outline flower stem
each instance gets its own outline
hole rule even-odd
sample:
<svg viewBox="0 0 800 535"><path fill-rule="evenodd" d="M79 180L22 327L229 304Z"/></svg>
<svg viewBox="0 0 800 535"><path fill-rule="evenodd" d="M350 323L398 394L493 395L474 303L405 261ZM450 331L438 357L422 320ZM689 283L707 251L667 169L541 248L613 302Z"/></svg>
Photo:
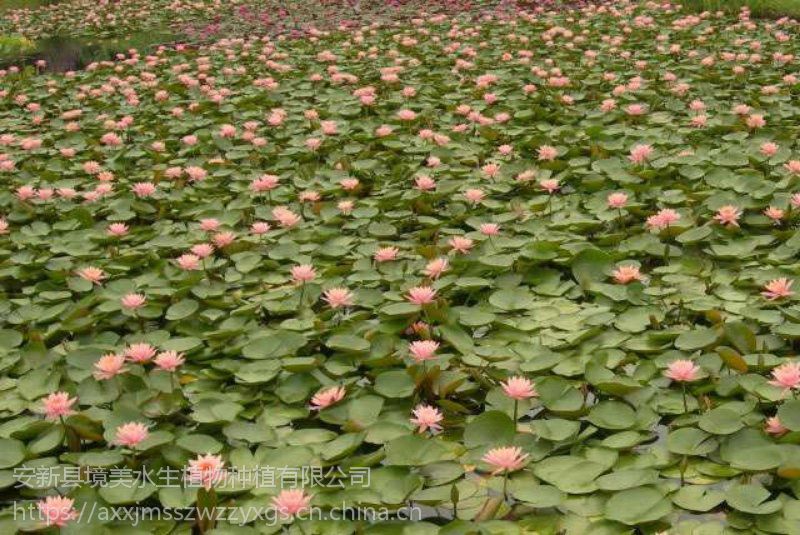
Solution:
<svg viewBox="0 0 800 535"><path fill-rule="evenodd" d="M688 413L688 404L687 399L686 386L684 382L682 385L683 407L684 405L684 414Z"/></svg>

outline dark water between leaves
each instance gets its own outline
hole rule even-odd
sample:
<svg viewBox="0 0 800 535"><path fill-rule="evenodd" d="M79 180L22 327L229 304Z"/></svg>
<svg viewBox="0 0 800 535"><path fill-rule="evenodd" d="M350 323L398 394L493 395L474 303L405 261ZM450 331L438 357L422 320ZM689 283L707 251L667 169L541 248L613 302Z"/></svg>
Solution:
<svg viewBox="0 0 800 535"><path fill-rule="evenodd" d="M113 59L117 54L124 53L133 48L142 52L157 45L174 42L178 38L173 34L162 32L143 32L123 39L107 40L91 40L69 37L54 37L40 40L34 43L34 48L17 55L0 56L0 68L5 68L12 65L32 65L39 60L43 60L47 63L45 70L51 72L62 72L80 70L93 62Z"/></svg>

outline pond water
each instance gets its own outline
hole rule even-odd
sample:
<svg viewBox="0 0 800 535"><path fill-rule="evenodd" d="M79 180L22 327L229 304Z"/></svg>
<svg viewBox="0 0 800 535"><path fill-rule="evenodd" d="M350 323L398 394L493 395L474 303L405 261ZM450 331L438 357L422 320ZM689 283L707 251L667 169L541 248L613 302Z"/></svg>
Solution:
<svg viewBox="0 0 800 535"><path fill-rule="evenodd" d="M176 35L166 32L144 32L123 39L105 40L91 40L69 37L53 37L35 42L33 48L17 55L6 55L0 58L0 67L6 67L12 65L32 64L38 60L45 60L47 64L46 70L52 72L63 72L82 69L93 62L113 59L117 53L126 53L131 47L143 51L161 44L173 43L179 39Z"/></svg>

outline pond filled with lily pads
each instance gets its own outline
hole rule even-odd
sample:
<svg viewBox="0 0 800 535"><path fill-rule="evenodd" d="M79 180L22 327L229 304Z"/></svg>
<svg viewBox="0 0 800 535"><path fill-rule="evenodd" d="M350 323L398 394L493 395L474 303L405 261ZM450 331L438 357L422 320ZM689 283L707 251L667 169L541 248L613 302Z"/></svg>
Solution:
<svg viewBox="0 0 800 535"><path fill-rule="evenodd" d="M0 70L0 490L5 501L0 529L101 533L132 524L120 511L195 511L195 517L139 519L141 533L592 533L799 533L800 364L797 360L800 178L797 20L752 20L748 14L688 13L669 3L620 3L563 11L507 6L482 16L419 12L407 21L336 25L293 33L209 36L191 46L124 46L112 51L98 42L123 39L105 25L92 40L91 16L71 34L52 32L88 7L21 14L13 28L39 44L54 39L44 68ZM381 511L380 521L332 518L341 509ZM150 33L130 16L123 29Z"/></svg>

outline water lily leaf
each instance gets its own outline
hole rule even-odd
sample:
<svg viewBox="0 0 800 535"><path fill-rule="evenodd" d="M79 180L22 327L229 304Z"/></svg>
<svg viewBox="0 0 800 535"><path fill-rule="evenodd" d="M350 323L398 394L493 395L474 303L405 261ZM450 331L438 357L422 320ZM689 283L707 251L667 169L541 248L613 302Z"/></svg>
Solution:
<svg viewBox="0 0 800 535"><path fill-rule="evenodd" d="M264 360L245 364L238 368L234 374L238 382L246 384L259 384L268 383L277 376L281 368L280 362L271 360Z"/></svg>
<svg viewBox="0 0 800 535"><path fill-rule="evenodd" d="M269 336L255 339L248 343L242 350L242 355L247 358L252 359L266 359L283 357L294 354L297 350L303 347L307 342L306 338L301 334L289 331L283 331Z"/></svg>
<svg viewBox="0 0 800 535"><path fill-rule="evenodd" d="M154 484L131 479L132 480L120 480L114 485L104 486L100 488L98 492L101 498L110 504L115 505L130 505L139 503L145 500L152 495L157 492L158 488Z"/></svg>
<svg viewBox="0 0 800 535"><path fill-rule="evenodd" d="M606 470L603 465L580 457L570 456L555 456L544 459L534 466L534 472L536 476L556 487L562 491L571 494L587 494L593 492L598 488L595 480Z"/></svg>
<svg viewBox="0 0 800 535"><path fill-rule="evenodd" d="M800 400L791 399L781 404L778 408L777 415L782 425L791 430L796 431L800 430Z"/></svg>
<svg viewBox="0 0 800 535"><path fill-rule="evenodd" d="M123 455L116 451L105 451L103 452L89 452L77 455L75 461L78 464L83 466L102 467L109 467L121 464L123 463L125 459Z"/></svg>
<svg viewBox="0 0 800 535"><path fill-rule="evenodd" d="M228 439L239 440L243 440L252 443L270 443L276 439L276 435L273 429L267 426L256 423L252 423L240 421L236 421L231 423L223 428L223 432Z"/></svg>
<svg viewBox="0 0 800 535"><path fill-rule="evenodd" d="M689 427L675 430L669 433L667 440L667 446L670 451L677 454L686 455L696 455L701 456L716 450L718 443L711 435L699 429Z"/></svg>
<svg viewBox="0 0 800 535"><path fill-rule="evenodd" d="M17 440L4 438L0 440L0 468L4 469L16 466L26 458L26 451L24 443Z"/></svg>
<svg viewBox="0 0 800 535"><path fill-rule="evenodd" d="M23 340L22 334L14 330L6 329L2 329L0 332L0 350L9 350L13 348L17 347L22 344Z"/></svg>
<svg viewBox="0 0 800 535"><path fill-rule="evenodd" d="M725 493L719 490L715 490L709 486L693 485L681 487L672 497L673 502L680 507L691 511L706 512L716 507L725 500Z"/></svg>
<svg viewBox="0 0 800 535"><path fill-rule="evenodd" d="M469 334L458 326L448 325L441 325L440 331L444 339L461 353L467 355L474 353L474 344L472 339Z"/></svg>
<svg viewBox="0 0 800 535"><path fill-rule="evenodd" d="M721 458L735 468L752 471L762 471L774 469L781 465L785 457L784 449L767 439L760 430L750 429L744 429L730 436L722 445L720 449Z"/></svg>
<svg viewBox="0 0 800 535"><path fill-rule="evenodd" d="M340 335L335 335L328 339L326 345L332 349L344 352L361 353L368 351L370 347L370 343L366 340L357 336L344 334Z"/></svg>
<svg viewBox="0 0 800 535"><path fill-rule="evenodd" d="M649 522L653 522L662 518L669 514L672 510L671 502L662 493L658 488L649 486L624 490L611 496L604 506L604 513L606 518L620 522L627 525L636 525Z"/></svg>
<svg viewBox="0 0 800 535"><path fill-rule="evenodd" d="M428 439L418 435L406 435L392 440L385 445L386 453L385 463L388 465L407 466L420 466L435 462L443 461L452 458L452 455L439 441Z"/></svg>
<svg viewBox="0 0 800 535"><path fill-rule="evenodd" d="M166 319L171 321L183 319L189 317L197 311L200 305L197 301L190 299L184 299L168 308L165 315Z"/></svg>
<svg viewBox="0 0 800 535"><path fill-rule="evenodd" d="M621 430L631 428L636 422L636 416L634 410L628 405L624 403L615 401L604 401L594 406L589 413L587 419L593 424L599 427L608 429Z"/></svg>
<svg viewBox="0 0 800 535"><path fill-rule="evenodd" d="M699 427L703 430L716 435L728 435L734 433L744 427L744 423L741 421L741 417L733 410L723 407L719 407L703 414L698 423Z"/></svg>
<svg viewBox="0 0 800 535"><path fill-rule="evenodd" d="M555 377L548 377L537 382L537 387L542 403L549 409L555 412L564 412L566 413L579 411L583 407L584 399L580 392L565 380Z"/></svg>
<svg viewBox="0 0 800 535"><path fill-rule="evenodd" d="M747 373L748 369L748 365L745 359L735 350L726 346L720 346L715 348L715 350L720 356L727 366L742 373Z"/></svg>
<svg viewBox="0 0 800 535"><path fill-rule="evenodd" d="M399 303L391 303L381 308L379 313L389 316L404 316L416 314L419 312L420 308L419 306L411 303L401 302Z"/></svg>
<svg viewBox="0 0 800 535"><path fill-rule="evenodd" d="M488 300L490 304L504 311L509 311L526 310L532 308L535 302L535 298L529 291L517 289L515 290L510 289L506 290L500 290L490 295Z"/></svg>
<svg viewBox="0 0 800 535"><path fill-rule="evenodd" d="M770 492L758 485L752 484L745 485L735 485L729 488L725 494L725 499L728 504L735 509L746 513L755 514L771 514L779 511L782 507L782 503L778 500L770 500Z"/></svg>
<svg viewBox="0 0 800 535"><path fill-rule="evenodd" d="M613 260L610 255L598 249L589 248L581 251L574 257L571 264L573 276L584 289L588 289L593 282L597 282L603 280L611 270L613 266Z"/></svg>
<svg viewBox="0 0 800 535"><path fill-rule="evenodd" d="M564 499L564 494L554 486L537 484L526 478L514 478L509 486L510 492L515 499L537 508L543 508L556 507L560 505Z"/></svg>
<svg viewBox="0 0 800 535"><path fill-rule="evenodd" d="M658 472L651 469L632 469L630 470L622 470L613 472L599 477L596 481L598 488L608 491L616 491L633 488L656 483L658 482Z"/></svg>
<svg viewBox="0 0 800 535"><path fill-rule="evenodd" d="M561 442L572 438L576 436L580 429L580 423L575 421L553 418L555 419L542 419L531 421L531 429L533 433L544 439L556 442Z"/></svg>
<svg viewBox="0 0 800 535"><path fill-rule="evenodd" d="M716 343L719 337L718 332L713 328L702 328L683 333L676 338L675 343L675 347L682 350L693 351L706 348Z"/></svg>
<svg viewBox="0 0 800 535"><path fill-rule="evenodd" d="M503 412L497 411L487 411L477 417L468 424L464 431L464 443L466 447L471 448L492 444L496 444L500 445L510 443L514 438L516 426L511 418Z"/></svg>
<svg viewBox="0 0 800 535"><path fill-rule="evenodd" d="M688 244L696 243L703 240L712 234L712 228L709 226L702 226L700 227L694 228L681 233L675 238L679 243Z"/></svg>
<svg viewBox="0 0 800 535"><path fill-rule="evenodd" d="M752 330L743 322L730 322L724 324L724 330L726 338L742 353L753 353L757 351L757 346L756 337Z"/></svg>
<svg viewBox="0 0 800 535"><path fill-rule="evenodd" d="M374 388L377 393L388 398L403 398L412 394L415 388L414 381L407 372L398 370L399 371L389 371L379 374L376 378Z"/></svg>
<svg viewBox="0 0 800 535"><path fill-rule="evenodd" d="M200 454L217 453L222 450L223 445L211 436L199 434L189 434L181 437L177 439L176 444L180 447L185 449L193 453Z"/></svg>

